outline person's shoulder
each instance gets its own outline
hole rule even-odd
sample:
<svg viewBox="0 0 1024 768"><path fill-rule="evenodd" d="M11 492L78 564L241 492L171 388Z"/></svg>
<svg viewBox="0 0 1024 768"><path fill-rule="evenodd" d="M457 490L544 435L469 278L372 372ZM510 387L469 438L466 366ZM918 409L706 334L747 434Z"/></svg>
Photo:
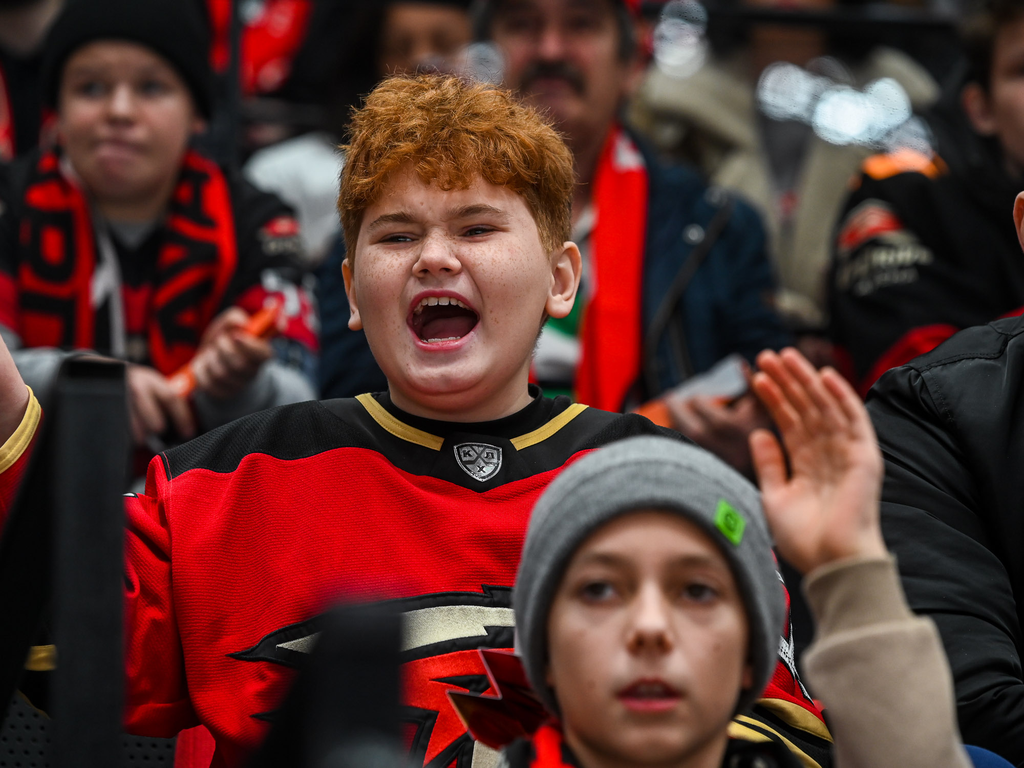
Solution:
<svg viewBox="0 0 1024 768"><path fill-rule="evenodd" d="M921 373L934 372L938 375L953 375L961 365L996 363L1007 367L1016 363L1024 350L1024 315L1016 315L997 320L987 324L970 327L957 333L935 349L911 361L906 367Z"/></svg>
<svg viewBox="0 0 1024 768"><path fill-rule="evenodd" d="M895 403L907 403L909 399L925 402L948 418L973 421L1005 417L1004 408L1024 392L1024 316L1013 316L960 331L935 349L885 373L869 392L867 406L872 413L892 408Z"/></svg>
<svg viewBox="0 0 1024 768"><path fill-rule="evenodd" d="M594 408L587 408L581 412L581 418L571 421L567 433L575 444L577 450L591 450L613 442L635 436L648 435L662 436L685 442L690 442L679 433L673 430L656 425L645 417L634 413L623 414L605 411Z"/></svg>
<svg viewBox="0 0 1024 768"><path fill-rule="evenodd" d="M363 445L357 422L365 411L353 398L328 402L310 401L271 408L239 419L164 452L161 457L167 477L172 480L190 471L199 469L219 473L231 473L237 470L249 456L260 454L283 460L305 459L338 447Z"/></svg>

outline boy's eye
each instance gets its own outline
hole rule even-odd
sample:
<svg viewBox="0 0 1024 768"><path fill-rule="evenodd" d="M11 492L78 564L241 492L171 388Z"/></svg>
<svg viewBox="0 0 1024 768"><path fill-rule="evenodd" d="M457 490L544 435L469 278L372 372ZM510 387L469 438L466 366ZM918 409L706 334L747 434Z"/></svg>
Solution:
<svg viewBox="0 0 1024 768"><path fill-rule="evenodd" d="M698 582L693 582L684 586L683 591L683 596L688 600L701 603L709 602L713 600L717 597L717 591L711 586L707 584Z"/></svg>
<svg viewBox="0 0 1024 768"><path fill-rule="evenodd" d="M97 80L86 80L78 83L73 87L73 92L77 95L89 98L95 98L103 95L105 91L104 84Z"/></svg>
<svg viewBox="0 0 1024 768"><path fill-rule="evenodd" d="M478 225L467 228L464 232L464 235L470 237L483 235L492 232L494 228L484 225Z"/></svg>
<svg viewBox="0 0 1024 768"><path fill-rule="evenodd" d="M169 85L161 80L155 79L145 80L139 84L138 89L141 94L148 96L156 96L166 94L169 90Z"/></svg>
<svg viewBox="0 0 1024 768"><path fill-rule="evenodd" d="M584 584L580 590L581 597L586 601L591 602L605 602L615 597L617 593L612 584L606 581L591 581Z"/></svg>
<svg viewBox="0 0 1024 768"><path fill-rule="evenodd" d="M395 233L393 234L385 235L381 237L379 242L384 243L400 243L411 242L413 238L409 235L400 233Z"/></svg>

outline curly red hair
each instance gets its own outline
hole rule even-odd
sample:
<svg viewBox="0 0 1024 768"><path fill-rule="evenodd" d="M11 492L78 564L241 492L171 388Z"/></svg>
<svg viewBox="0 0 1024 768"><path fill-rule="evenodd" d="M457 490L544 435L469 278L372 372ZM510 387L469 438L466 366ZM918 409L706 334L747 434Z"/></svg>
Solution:
<svg viewBox="0 0 1024 768"><path fill-rule="evenodd" d="M421 180L445 190L466 189L479 177L494 185L508 188L523 197L538 227L543 248L552 253L571 237L571 200L575 181L572 154L558 134L535 110L520 103L510 92L488 85L470 82L454 76L422 75L414 77L390 77L379 84L368 96L363 107L354 112L341 180L338 204L349 258L353 258L358 234L366 209L380 198L395 171L411 164Z"/></svg>

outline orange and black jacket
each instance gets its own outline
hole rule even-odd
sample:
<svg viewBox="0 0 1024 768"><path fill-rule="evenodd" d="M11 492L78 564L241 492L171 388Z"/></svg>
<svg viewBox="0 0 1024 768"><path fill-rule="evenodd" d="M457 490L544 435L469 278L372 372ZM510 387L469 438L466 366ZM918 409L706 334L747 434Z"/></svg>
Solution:
<svg viewBox="0 0 1024 768"><path fill-rule="evenodd" d="M830 278L830 332L850 376L863 395L883 372L930 350L957 331L1018 311L1024 304L1024 261L1012 218L1014 199L1020 188L1000 168L997 149L962 125L964 117L946 110L930 120L937 134L938 155L930 155L907 149L868 158L848 200L836 234Z"/></svg>

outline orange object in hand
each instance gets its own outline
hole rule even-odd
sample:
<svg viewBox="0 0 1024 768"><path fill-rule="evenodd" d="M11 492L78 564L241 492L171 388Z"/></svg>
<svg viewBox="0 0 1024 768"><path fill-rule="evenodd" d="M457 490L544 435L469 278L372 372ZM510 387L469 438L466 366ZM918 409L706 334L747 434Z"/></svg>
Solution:
<svg viewBox="0 0 1024 768"><path fill-rule="evenodd" d="M273 338L278 332L278 321L281 315L282 303L279 299L269 299L261 309L251 316L242 330L247 334L254 337L266 340ZM192 368L192 360L169 377L168 381L173 391L181 397L188 397L194 392L196 384Z"/></svg>

